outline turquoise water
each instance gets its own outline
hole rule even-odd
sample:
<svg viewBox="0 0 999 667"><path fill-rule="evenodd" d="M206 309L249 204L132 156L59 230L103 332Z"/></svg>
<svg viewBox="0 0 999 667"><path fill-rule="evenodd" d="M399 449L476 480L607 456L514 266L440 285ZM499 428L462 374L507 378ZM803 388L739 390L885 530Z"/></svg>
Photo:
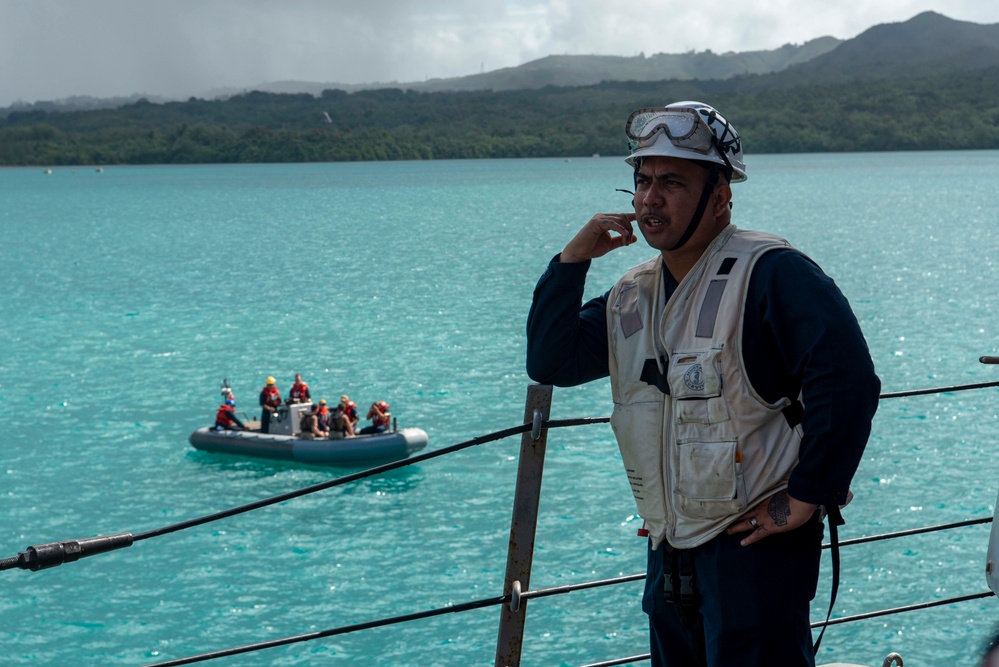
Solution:
<svg viewBox="0 0 999 667"><path fill-rule="evenodd" d="M424 427L433 450L521 422L528 379L524 371L524 322L534 284L547 262L594 212L626 208L631 174L620 159L595 159L180 167L0 170L0 320L5 330L0 382L5 427L0 444L0 559L39 543L126 531L137 533L331 479L348 471L196 452L186 435L213 419L219 380L230 378L240 410L251 411L267 374L285 391L300 371L318 398L348 393L362 407L384 397L403 426ZM513 438L42 572L0 572L0 653L3 665L139 665L500 595L520 439ZM999 292L996 288L999 151L891 154L760 156L749 161L750 181L735 188L735 223L784 235L822 264L854 304L887 392L999 379L999 368L979 365L978 356L999 351ZM986 390L883 401L847 514L846 538L992 515L998 489L999 390ZM532 587L539 588L643 572L644 547L609 426L555 431L549 440ZM844 549L838 616L984 590L985 526ZM213 661L223 666L492 664L499 610L490 608ZM639 583L533 601L529 607L524 665L578 665L647 651ZM829 628L819 660L879 664L890 650L903 654L907 666L969 664L999 621L999 602L987 599ZM610 390L604 382L555 392L552 418L608 415ZM649 253L638 244L603 258L590 271L589 294L596 295ZM827 566L812 618L823 619L829 591Z"/></svg>

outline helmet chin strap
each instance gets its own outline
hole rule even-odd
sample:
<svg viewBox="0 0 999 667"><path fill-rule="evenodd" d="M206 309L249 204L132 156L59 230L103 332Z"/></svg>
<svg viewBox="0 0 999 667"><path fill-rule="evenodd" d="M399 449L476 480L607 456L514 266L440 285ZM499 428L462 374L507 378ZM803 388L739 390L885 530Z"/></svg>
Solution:
<svg viewBox="0 0 999 667"><path fill-rule="evenodd" d="M691 237L696 231L707 206L708 202L713 191L718 182L719 176L719 169L713 166L708 167L709 175L703 189L699 202L692 219L684 233L677 243L666 251L675 251L682 247Z"/></svg>

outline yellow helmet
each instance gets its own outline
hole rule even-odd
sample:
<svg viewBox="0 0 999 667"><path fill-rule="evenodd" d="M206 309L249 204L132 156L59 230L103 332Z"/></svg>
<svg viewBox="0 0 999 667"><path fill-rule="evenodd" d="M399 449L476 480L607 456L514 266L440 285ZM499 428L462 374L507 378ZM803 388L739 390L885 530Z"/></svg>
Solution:
<svg viewBox="0 0 999 667"><path fill-rule="evenodd" d="M266 379L266 384L269 385L273 385L275 384L275 380L272 376L268 376Z"/></svg>

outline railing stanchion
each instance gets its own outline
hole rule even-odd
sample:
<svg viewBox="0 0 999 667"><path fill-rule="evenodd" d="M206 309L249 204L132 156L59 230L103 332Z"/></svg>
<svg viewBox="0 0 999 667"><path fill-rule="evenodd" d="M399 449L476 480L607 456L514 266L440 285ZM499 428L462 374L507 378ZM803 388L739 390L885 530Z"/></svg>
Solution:
<svg viewBox="0 0 999 667"><path fill-rule="evenodd" d="M522 435L521 446L509 542L504 595L530 590L530 582L547 436L547 429L540 428L540 424L549 419L553 389L550 385L530 384L528 388L524 421L536 427ZM516 596L515 604L502 606L495 660L496 667L516 667L520 664L526 615L527 601Z"/></svg>

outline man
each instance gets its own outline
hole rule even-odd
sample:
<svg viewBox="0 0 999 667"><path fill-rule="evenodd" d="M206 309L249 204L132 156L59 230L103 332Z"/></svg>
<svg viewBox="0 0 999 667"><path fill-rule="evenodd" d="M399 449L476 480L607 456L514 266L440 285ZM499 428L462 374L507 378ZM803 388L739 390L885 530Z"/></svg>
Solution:
<svg viewBox="0 0 999 667"><path fill-rule="evenodd" d="M382 433L388 430L391 420L390 406L386 401L382 400L372 404L367 414L366 418L371 420L371 425L361 429L360 434L363 435Z"/></svg>
<svg viewBox="0 0 999 667"><path fill-rule="evenodd" d="M328 423L329 423L330 439L341 439L355 436L352 425L345 412L343 403L338 403L330 412Z"/></svg>
<svg viewBox="0 0 999 667"><path fill-rule="evenodd" d="M290 391L289 396L292 403L303 403L311 401L311 396L307 383L303 382L301 374L296 374L295 379Z"/></svg>
<svg viewBox="0 0 999 667"><path fill-rule="evenodd" d="M300 437L304 439L312 439L317 438L324 439L329 436L329 432L322 427L319 420L319 404L312 404L309 412L304 414L300 421Z"/></svg>
<svg viewBox="0 0 999 667"><path fill-rule="evenodd" d="M241 420L236 416L235 409L235 401L231 394L224 401L218 410L216 415L215 430L244 430L245 426Z"/></svg>
<svg viewBox="0 0 999 667"><path fill-rule="evenodd" d="M342 411L342 417L341 421L342 431L345 437L353 437L355 434L355 426L359 419L357 405L345 394L340 397L340 407Z"/></svg>
<svg viewBox="0 0 999 667"><path fill-rule="evenodd" d="M320 429L328 431L330 430L330 412L325 399L321 399L319 402L319 407L317 415Z"/></svg>
<svg viewBox="0 0 999 667"><path fill-rule="evenodd" d="M822 535L819 507L839 514L869 435L881 387L856 318L838 288L812 261L773 235L736 229L731 223L731 183L747 180L739 134L715 109L694 101L634 112L627 123L635 185L634 212L596 214L552 261L537 285L527 327L527 370L535 381L566 387L609 376L614 404L612 424L648 541L648 570L642 608L649 615L652 665L674 667L814 666L808 606L816 591ZM607 294L580 305L589 261L635 242L634 223L658 256L631 269Z"/></svg>
<svg viewBox="0 0 999 667"><path fill-rule="evenodd" d="M269 425L271 417L275 414L282 403L281 395L276 385L276 380L271 376L266 377L266 383L259 396L259 404L261 408L261 432L266 434L269 433Z"/></svg>

